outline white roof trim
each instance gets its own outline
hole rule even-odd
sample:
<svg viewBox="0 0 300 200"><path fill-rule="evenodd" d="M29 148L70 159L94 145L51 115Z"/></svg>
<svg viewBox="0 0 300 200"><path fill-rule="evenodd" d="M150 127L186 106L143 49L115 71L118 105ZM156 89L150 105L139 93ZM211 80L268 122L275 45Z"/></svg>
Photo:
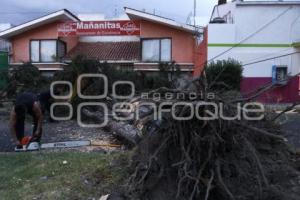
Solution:
<svg viewBox="0 0 300 200"><path fill-rule="evenodd" d="M64 69L62 68L38 68L39 71L61 71Z"/></svg>
<svg viewBox="0 0 300 200"><path fill-rule="evenodd" d="M157 68L146 69L142 68L134 68L134 71L161 71ZM185 72L190 72L195 70L193 69L180 69L180 71Z"/></svg>
<svg viewBox="0 0 300 200"><path fill-rule="evenodd" d="M122 64L125 63L123 64L130 63L128 64L132 63L135 63L139 60L99 60L100 63L107 63L118 64L118 63ZM73 61L70 59L66 59L65 61L66 63L70 63Z"/></svg>
<svg viewBox="0 0 300 200"><path fill-rule="evenodd" d="M36 27L44 22L49 21L51 21L51 19L54 19L64 15L65 16L74 21L78 21L78 19L65 10L62 10L55 12L45 16L39 18L25 23L12 28L8 29L4 31L0 32L0 37L6 38L12 36L16 35L25 31L29 30L34 27Z"/></svg>
<svg viewBox="0 0 300 200"><path fill-rule="evenodd" d="M48 62L50 63L46 62L44 63L36 62L32 62L33 65L68 65L66 63L58 62Z"/></svg>
<svg viewBox="0 0 300 200"><path fill-rule="evenodd" d="M125 7L125 12L129 17L132 16L150 21L156 22L158 23L167 25L177 29L183 30L189 32L193 32L191 33L197 32L195 28L196 27L194 27L190 25L184 24L179 23L171 19L166 18L155 15L154 15L140 11L133 9Z"/></svg>
<svg viewBox="0 0 300 200"><path fill-rule="evenodd" d="M134 63L138 61L136 60L100 60L100 63L106 63L104 62L109 63Z"/></svg>
<svg viewBox="0 0 300 200"><path fill-rule="evenodd" d="M35 62L30 64L35 65L68 65L65 63L58 62L48 63L37 63ZM19 62L17 63L10 63L10 65L22 65L25 63Z"/></svg>
<svg viewBox="0 0 300 200"><path fill-rule="evenodd" d="M138 62L133 64L138 65L158 65L161 63L154 62L156 63L152 63L148 62L150 63L146 62ZM194 66L194 63L174 63L178 65L179 65Z"/></svg>

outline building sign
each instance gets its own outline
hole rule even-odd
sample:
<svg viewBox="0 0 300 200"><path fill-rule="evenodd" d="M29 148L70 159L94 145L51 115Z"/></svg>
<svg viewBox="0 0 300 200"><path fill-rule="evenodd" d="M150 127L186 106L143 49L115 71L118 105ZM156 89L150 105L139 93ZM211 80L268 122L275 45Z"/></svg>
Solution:
<svg viewBox="0 0 300 200"><path fill-rule="evenodd" d="M58 36L62 37L71 36L110 36L131 35L135 35L139 36L140 34L140 22L138 21L123 20L121 21L93 21L73 22L69 22L63 23L58 25Z"/></svg>

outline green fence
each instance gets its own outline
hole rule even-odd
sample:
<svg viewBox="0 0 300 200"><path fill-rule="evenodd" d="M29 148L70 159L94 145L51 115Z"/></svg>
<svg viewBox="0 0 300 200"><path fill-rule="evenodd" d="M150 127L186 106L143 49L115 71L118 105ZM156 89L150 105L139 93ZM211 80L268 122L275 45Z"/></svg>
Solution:
<svg viewBox="0 0 300 200"><path fill-rule="evenodd" d="M1 52L0 50L0 89L2 89L6 87L7 83L6 75L8 68L8 53L6 52Z"/></svg>

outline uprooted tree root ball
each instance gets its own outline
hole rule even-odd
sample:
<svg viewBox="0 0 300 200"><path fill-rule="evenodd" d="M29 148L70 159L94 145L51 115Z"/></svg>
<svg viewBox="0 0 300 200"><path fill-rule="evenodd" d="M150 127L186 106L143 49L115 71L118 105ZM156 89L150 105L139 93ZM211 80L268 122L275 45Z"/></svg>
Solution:
<svg viewBox="0 0 300 200"><path fill-rule="evenodd" d="M151 102L157 105L167 102L173 104L179 101L172 99L162 99L154 100L151 94L158 91L163 97L166 92L175 94L179 92L184 93L189 91L164 88L149 92L149 99L144 99L137 97L129 101L129 104L136 105L131 113L139 112L141 117L137 120L121 123L111 118L107 126L115 135L122 137L136 146L131 161L130 174L124 190L124 197L131 200L171 200L175 199L186 200L200 199L207 200L269 200L273 199L284 200L300 200L300 173L293 161L300 158L289 147L285 138L281 136L280 127L267 117L257 121L246 121L243 116L240 120L226 120L219 117L213 120L200 120L196 117L186 120L177 120L172 117L170 112L162 112L162 120L154 120L154 112L150 108L146 109L142 104ZM223 113L227 116L236 116L238 108L245 103L232 95L233 99L221 100L220 96L209 100L200 98L192 101L185 99L184 101L194 105L202 101L213 102L217 104L222 103ZM191 107L182 104L181 106L176 106L176 116L190 116ZM205 116L208 111L213 112L213 108L209 106L202 106L196 111L201 116ZM84 115L101 120L103 116L98 113L85 110ZM124 113L114 113L118 115L127 115ZM139 136L138 140L132 139ZM202 97L207 95L198 95Z"/></svg>
<svg viewBox="0 0 300 200"><path fill-rule="evenodd" d="M253 122L243 120L237 121L228 121L220 119L207 121L194 118L186 121L174 120L169 114L165 113L163 122L155 132L146 135L139 144L133 157L132 171L127 190L127 199L147 199L151 200L186 199L220 200L231 199L241 200L276 199L300 199L299 172L293 168L290 161L293 155L289 150L284 140L280 135L279 128L271 122L265 120ZM188 115L188 109L183 106L176 111L182 116ZM228 106L225 112L230 113L234 106ZM203 112L209 108L203 108Z"/></svg>
<svg viewBox="0 0 300 200"><path fill-rule="evenodd" d="M224 116L235 116L239 107L250 101L272 87L272 85L263 86L256 91L252 91L243 99L238 91L230 91L233 89L238 90L240 83L242 70L238 62L218 62L216 67L205 71L204 76L193 79L176 80L177 84L168 84L147 93L149 98L143 99L141 93L145 90L136 90L138 95L126 101L115 99L112 95L108 98L99 100L107 105L108 109L107 113L100 109L91 106L82 110L83 117L87 122L91 120L101 124L106 116L108 120L106 128L114 135L126 140L135 147L131 162L131 175L120 193L130 200L171 200L175 199L186 200L234 200L300 200L300 173L294 164L293 159L299 159L289 148L285 140L281 135L280 129L273 121L266 118L256 121L247 121L244 116L239 120L226 120L220 117L213 120L200 120L196 117L186 120L176 120L171 116L171 112L162 112L162 119L157 120L154 116L154 109L150 106L142 106L143 103L152 103L159 107L162 103L173 104L180 102L185 102L195 105L202 101L215 103L221 105ZM110 87L115 80L123 79L126 73L116 77L117 71L113 70L106 64L101 65L97 62L83 59L79 57L71 63L70 73L66 69L67 76L63 74L66 80L71 79L75 82L79 74L86 73L102 73L113 79L108 86ZM96 95L101 89L102 84L92 79L83 86L83 94ZM185 98L181 101L176 98L166 98L166 93L172 93L176 97L178 93L185 94L196 93L196 99ZM191 111L187 105L176 106L175 112L177 116L189 116ZM116 112L113 108L116 102L130 104L128 112ZM135 74L124 80L131 80L138 86L143 86L143 76ZM202 106L194 110L204 117L208 111L213 112L211 106ZM135 115L139 112L139 118L120 122L115 116L127 117L131 114ZM72 103L75 107L83 99L75 98ZM208 98L210 92L216 94L215 98ZM170 70L164 70L158 77L168 72ZM226 70L225 77L219 76ZM233 71L227 69L234 65ZM165 88L171 85L176 88ZM127 87L121 90L127 92ZM205 72L209 78L205 79ZM156 98L157 93L161 94ZM231 80L226 82L222 80ZM157 81L156 77L153 81Z"/></svg>

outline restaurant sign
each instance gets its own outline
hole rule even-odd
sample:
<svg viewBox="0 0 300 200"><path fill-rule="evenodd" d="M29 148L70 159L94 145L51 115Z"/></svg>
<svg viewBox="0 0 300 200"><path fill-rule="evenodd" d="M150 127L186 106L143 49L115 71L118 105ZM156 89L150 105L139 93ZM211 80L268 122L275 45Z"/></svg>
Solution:
<svg viewBox="0 0 300 200"><path fill-rule="evenodd" d="M119 21L90 21L74 22L70 22L62 23L58 25L58 36L62 37L71 36L114 36L129 35L133 35L137 36L140 35L140 22L138 21L123 20Z"/></svg>

